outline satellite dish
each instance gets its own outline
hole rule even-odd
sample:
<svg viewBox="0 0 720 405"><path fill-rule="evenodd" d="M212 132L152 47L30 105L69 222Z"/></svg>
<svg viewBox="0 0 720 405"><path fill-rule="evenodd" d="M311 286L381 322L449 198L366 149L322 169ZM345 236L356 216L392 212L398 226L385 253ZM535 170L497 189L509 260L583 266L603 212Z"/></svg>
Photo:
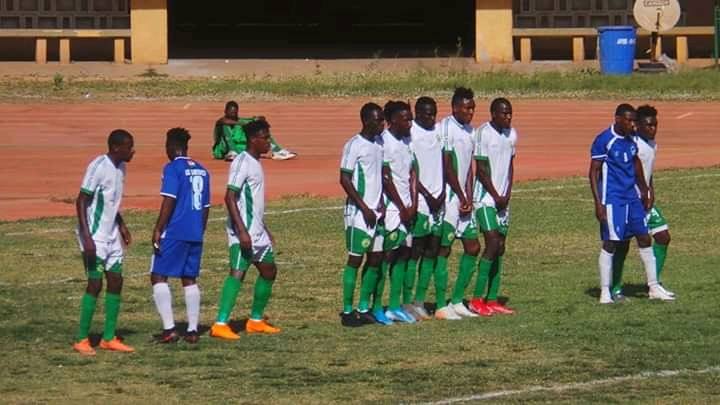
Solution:
<svg viewBox="0 0 720 405"><path fill-rule="evenodd" d="M658 38L658 34L672 29L678 22L681 14L681 8L678 0L637 0L634 5L633 12L634 18L638 25L651 33L650 51L649 49L651 62L657 62L657 54L656 54Z"/></svg>

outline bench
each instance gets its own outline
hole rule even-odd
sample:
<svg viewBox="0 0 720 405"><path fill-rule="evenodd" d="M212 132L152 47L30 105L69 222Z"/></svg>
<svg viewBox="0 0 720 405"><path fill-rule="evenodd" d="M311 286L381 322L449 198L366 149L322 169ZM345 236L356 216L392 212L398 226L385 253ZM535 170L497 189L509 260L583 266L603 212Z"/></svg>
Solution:
<svg viewBox="0 0 720 405"><path fill-rule="evenodd" d="M62 64L70 64L71 46L70 39L75 38L113 38L114 53L114 63L124 63L125 59L125 39L131 37L131 29L21 29L0 29L0 38L35 38L35 59L36 63L43 64L47 62L47 38L59 38L59 62Z"/></svg>
<svg viewBox="0 0 720 405"><path fill-rule="evenodd" d="M521 62L528 63L532 61L532 38L572 38L573 52L573 62L583 62L585 58L584 38L598 36L596 28L513 28L513 37L520 38L520 58ZM714 36L714 27L710 26L693 26L691 27L675 27L670 30L663 32L658 40L657 46L658 54L661 54L662 44L661 40L663 36L676 36L676 58L679 64L686 63L688 59L688 47L687 36ZM637 36L649 36L650 32L640 27L637 31Z"/></svg>

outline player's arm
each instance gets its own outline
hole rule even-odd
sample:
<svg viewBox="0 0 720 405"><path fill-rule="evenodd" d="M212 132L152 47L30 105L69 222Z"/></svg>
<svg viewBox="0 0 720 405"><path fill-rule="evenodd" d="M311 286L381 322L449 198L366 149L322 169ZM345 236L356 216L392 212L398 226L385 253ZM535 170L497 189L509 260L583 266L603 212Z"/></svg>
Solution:
<svg viewBox="0 0 720 405"><path fill-rule="evenodd" d="M644 172L641 161L637 155L634 159L634 164L636 175L636 183L640 191L641 199L646 210L649 210L652 206L654 202L654 198L653 191L648 185L645 180Z"/></svg>
<svg viewBox="0 0 720 405"><path fill-rule="evenodd" d="M340 179L340 183L350 201L354 203L362 212L365 220L368 226L374 227L377 220L375 213L367 206L357 191L352 183L352 172L342 169L341 168Z"/></svg>
<svg viewBox="0 0 720 405"><path fill-rule="evenodd" d="M415 167L416 166L412 165L410 173L410 185L411 203L412 205L410 215L412 221L416 215L418 208L418 185L419 183L418 178Z"/></svg>
<svg viewBox="0 0 720 405"><path fill-rule="evenodd" d="M402 222L407 224L410 220L409 216L408 207L405 207L401 198L396 188L392 179L392 171L389 165L385 164L382 168L382 177L383 191L394 204L399 208L400 212L400 217Z"/></svg>
<svg viewBox="0 0 720 405"><path fill-rule="evenodd" d="M160 252L160 244L162 233L166 227L173 212L175 207L176 202L175 198L165 195L162 196L163 199L161 205L160 211L153 232L152 240L153 246L156 252Z"/></svg>
<svg viewBox="0 0 720 405"><path fill-rule="evenodd" d="M596 217L601 223L607 221L607 216L605 208L600 199L599 186L599 180L603 161L596 159L591 159L591 162L588 175L595 206Z"/></svg>
<svg viewBox="0 0 720 405"><path fill-rule="evenodd" d="M116 215L116 221L118 225L120 233L126 246L130 245L132 241L132 238L128 228L127 227L121 214L118 212Z"/></svg>
<svg viewBox="0 0 720 405"><path fill-rule="evenodd" d="M471 164L468 169L468 170L466 178L465 191L466 189L466 195L469 201L467 202L471 203L472 196L474 195L473 185L474 181L474 177L472 171L472 164Z"/></svg>
<svg viewBox="0 0 720 405"><path fill-rule="evenodd" d="M452 162L452 155L448 152L444 152L443 156L444 166L444 170L445 178L447 183L450 187L452 191L456 193L460 199L461 205L468 205L468 200L461 185L459 183L458 177L455 169Z"/></svg>
<svg viewBox="0 0 720 405"><path fill-rule="evenodd" d="M92 200L92 195L87 190L81 189L76 200L76 211L79 227L79 236L83 249L83 255L86 262L87 268L93 268L96 260L96 248L90 232L87 220L87 209Z"/></svg>
<svg viewBox="0 0 720 405"><path fill-rule="evenodd" d="M234 231L238 238L241 248L247 250L252 248L252 241L248 232L241 218L241 216L236 203L239 197L239 189L228 187L224 199L225 203L232 225Z"/></svg>

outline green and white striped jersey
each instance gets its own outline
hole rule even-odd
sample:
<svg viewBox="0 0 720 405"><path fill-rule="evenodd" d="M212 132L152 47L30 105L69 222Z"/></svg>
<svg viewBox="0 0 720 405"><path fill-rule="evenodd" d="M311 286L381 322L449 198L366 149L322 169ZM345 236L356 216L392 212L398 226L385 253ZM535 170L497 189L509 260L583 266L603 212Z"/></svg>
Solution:
<svg viewBox="0 0 720 405"><path fill-rule="evenodd" d="M383 151L377 140L369 140L358 134L353 137L344 145L340 168L341 171L352 174L352 181L353 185L367 206L371 209L377 209L380 205L382 194L382 173ZM352 204L348 201L348 205Z"/></svg>
<svg viewBox="0 0 720 405"><path fill-rule="evenodd" d="M253 246L266 246L270 244L269 236L265 230L264 219L265 204L264 181L264 173L260 162L247 152L241 152L233 161L230 167L227 188L237 192L236 204L243 222L252 240ZM233 229L231 219L228 218L227 226L229 231Z"/></svg>
<svg viewBox="0 0 720 405"><path fill-rule="evenodd" d="M653 174L655 161L657 150L657 146L654 140L646 140L637 134L634 138L638 148L638 157L640 160L643 168L644 176L647 185L650 186L650 182Z"/></svg>
<svg viewBox="0 0 720 405"><path fill-rule="evenodd" d="M511 159L515 156L515 151L517 139L517 134L514 128L506 129L499 132L488 122L478 128L475 132L475 150L474 154L478 164L487 164L489 168L489 172L493 186L499 195L505 195L509 186L509 172ZM476 177L474 185L474 191L473 202L480 205L494 207L495 203L493 198L482 185L480 181Z"/></svg>
<svg viewBox="0 0 720 405"><path fill-rule="evenodd" d="M439 126L437 125L431 130L427 130L422 127L413 121L411 132L411 149L415 157L418 180L434 197L438 197L442 193L442 189L444 185L443 168L443 142L438 130Z"/></svg>
<svg viewBox="0 0 720 405"><path fill-rule="evenodd" d="M126 168L125 161L116 167L110 158L105 154L96 158L89 164L81 184L81 192L92 197L92 203L87 207L86 215L88 226L93 239L97 241L114 241L118 236L118 226L116 218L122 201Z"/></svg>
<svg viewBox="0 0 720 405"><path fill-rule="evenodd" d="M440 124L441 137L444 139L444 151L452 156L452 164L456 171L459 184L461 188L465 189L466 183L472 164L474 147L473 132L472 126L468 124L462 124L451 115L442 120ZM446 201L450 202L457 198L448 183L446 191L447 194Z"/></svg>

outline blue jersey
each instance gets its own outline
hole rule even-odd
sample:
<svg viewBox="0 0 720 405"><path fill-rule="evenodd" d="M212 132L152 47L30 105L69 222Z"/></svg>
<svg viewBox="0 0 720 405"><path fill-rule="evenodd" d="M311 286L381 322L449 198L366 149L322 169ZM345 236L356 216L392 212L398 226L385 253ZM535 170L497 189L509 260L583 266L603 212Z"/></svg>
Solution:
<svg viewBox="0 0 720 405"><path fill-rule="evenodd" d="M599 190L602 204L626 204L640 197L636 185L635 158L638 152L638 148L631 136L621 136L615 132L612 126L596 137L591 148L591 160L598 160L603 162L599 181L600 185Z"/></svg>
<svg viewBox="0 0 720 405"><path fill-rule="evenodd" d="M187 241L202 241L204 232L203 215L204 209L210 206L210 176L208 171L196 161L184 156L177 157L164 167L161 190L161 195L176 199L175 208L163 233L163 238Z"/></svg>

